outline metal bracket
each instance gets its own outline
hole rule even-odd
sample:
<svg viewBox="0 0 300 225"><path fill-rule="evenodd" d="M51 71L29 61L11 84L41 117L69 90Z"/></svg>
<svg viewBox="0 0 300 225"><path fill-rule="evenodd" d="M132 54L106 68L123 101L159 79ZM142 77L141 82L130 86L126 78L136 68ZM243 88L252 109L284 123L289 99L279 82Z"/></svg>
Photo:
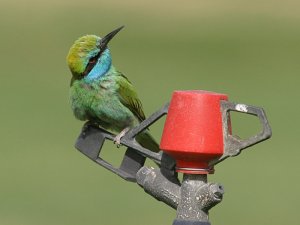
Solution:
<svg viewBox="0 0 300 225"><path fill-rule="evenodd" d="M89 158L98 164L102 166L112 172L118 175L127 181L136 182L136 175L138 171L142 168L145 162L146 157L151 159L159 165L166 170L174 171L175 165L175 161L169 156L161 151L157 153L155 153L145 148L140 145L135 141L135 137L141 132L146 129L151 125L158 120L167 113L169 104L167 104L142 122L136 127L133 128L129 131L126 134L121 140L121 144L128 147L125 153L121 164L119 168L115 167L105 160L100 157L102 147L106 139L107 140L113 141L115 136L107 131L100 128L96 125L88 122L83 126L81 133L78 138L75 145L76 149L77 149ZM170 173L175 175L175 172Z"/></svg>
<svg viewBox="0 0 300 225"><path fill-rule="evenodd" d="M101 149L106 139L113 141L115 136L107 131L100 128L94 124L87 122L84 126L80 135L77 140L75 146L78 150L97 163L107 169L118 175L124 179L129 181L136 182L136 174L140 168L142 168L145 162L146 158L150 158L163 168L174 172L175 164L176 164L173 158L161 151L157 153L151 151L141 146L135 139L137 135L168 113L169 103L167 103L159 110L143 121L137 126L128 131L125 136L121 140L121 144L128 147L124 155L123 160L119 168L116 168L100 157ZM223 122L224 154L218 159L211 161L210 166L214 166L229 157L237 156L242 150L267 139L271 137L272 134L271 129L264 111L262 108L257 107L244 104L240 104L222 100L221 103L222 118ZM245 140L231 134L231 132L229 111L234 111L247 114L250 114L258 117L262 126L262 131L259 133Z"/></svg>
<svg viewBox="0 0 300 225"><path fill-rule="evenodd" d="M241 151L249 147L265 140L271 137L272 133L271 128L268 121L265 113L263 109L261 108L244 104L234 103L227 101L221 100L221 106L223 125L224 154L218 159L210 163L211 166L215 165L226 159L226 158L236 156L241 153ZM230 123L230 119L229 112L234 111L238 112L252 115L257 116L262 126L261 132L253 136L252 136L245 140L237 136L232 135Z"/></svg>

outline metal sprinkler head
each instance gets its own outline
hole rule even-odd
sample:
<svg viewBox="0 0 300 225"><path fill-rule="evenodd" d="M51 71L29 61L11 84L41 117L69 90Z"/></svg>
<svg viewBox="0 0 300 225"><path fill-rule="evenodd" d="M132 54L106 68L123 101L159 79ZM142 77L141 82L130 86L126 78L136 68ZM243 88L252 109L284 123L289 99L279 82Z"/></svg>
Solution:
<svg viewBox="0 0 300 225"><path fill-rule="evenodd" d="M214 166L229 157L237 156L244 149L270 138L272 133L264 110L258 107L242 104L229 102L227 95L212 92L196 90L198 91L175 91L170 102L128 132L121 140L121 144L127 147L120 167L116 168L101 157L101 149L106 140L113 141L115 136L89 122L85 124L80 135L77 140L75 147L92 160L112 172L118 175L127 181L136 182L150 195L177 210L177 216L172 225L209 225L208 212L211 208L222 201L224 189L220 183L207 183L207 174L214 172ZM245 140L231 134L230 111L253 115L258 118L262 126L261 132ZM135 141L135 137L165 115L167 115L160 145L162 151L155 153L141 146ZM160 168L149 168L143 165L147 157L158 164ZM183 181L178 181L177 172L183 173Z"/></svg>

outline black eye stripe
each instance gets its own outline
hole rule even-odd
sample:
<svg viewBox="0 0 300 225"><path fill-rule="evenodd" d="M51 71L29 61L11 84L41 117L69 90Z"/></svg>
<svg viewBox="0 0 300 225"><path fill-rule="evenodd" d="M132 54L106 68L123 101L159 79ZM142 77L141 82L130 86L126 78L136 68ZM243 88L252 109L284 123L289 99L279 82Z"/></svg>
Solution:
<svg viewBox="0 0 300 225"><path fill-rule="evenodd" d="M91 58L90 59L86 67L84 72L81 74L84 76L86 76L93 68L96 64L103 51L99 51L99 53L95 56Z"/></svg>

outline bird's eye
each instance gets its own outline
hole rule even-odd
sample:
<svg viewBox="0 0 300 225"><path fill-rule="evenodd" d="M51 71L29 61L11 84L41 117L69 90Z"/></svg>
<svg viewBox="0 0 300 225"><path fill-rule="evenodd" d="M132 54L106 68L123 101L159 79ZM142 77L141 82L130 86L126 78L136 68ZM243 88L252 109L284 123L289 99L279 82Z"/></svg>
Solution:
<svg viewBox="0 0 300 225"><path fill-rule="evenodd" d="M97 59L98 58L94 57L89 60L89 64L93 64L96 63Z"/></svg>

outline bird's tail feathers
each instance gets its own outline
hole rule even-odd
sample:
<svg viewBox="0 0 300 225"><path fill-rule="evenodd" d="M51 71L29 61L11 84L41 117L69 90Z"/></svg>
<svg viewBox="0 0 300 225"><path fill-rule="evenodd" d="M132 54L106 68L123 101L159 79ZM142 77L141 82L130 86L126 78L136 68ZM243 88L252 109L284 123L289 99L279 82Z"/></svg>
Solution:
<svg viewBox="0 0 300 225"><path fill-rule="evenodd" d="M145 130L137 136L136 135L136 140L141 146L150 150L154 152L158 152L160 151L158 143L155 140L151 135L148 130Z"/></svg>

